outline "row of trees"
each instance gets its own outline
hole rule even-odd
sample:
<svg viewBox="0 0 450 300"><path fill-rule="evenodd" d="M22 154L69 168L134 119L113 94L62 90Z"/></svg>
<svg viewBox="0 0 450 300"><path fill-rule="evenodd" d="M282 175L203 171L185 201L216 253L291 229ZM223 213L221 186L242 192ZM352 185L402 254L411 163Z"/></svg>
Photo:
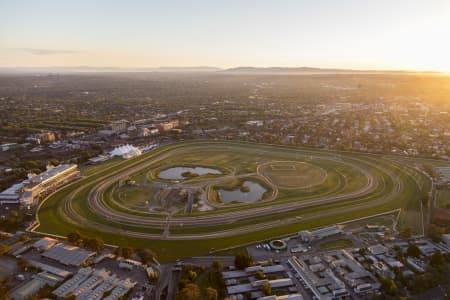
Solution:
<svg viewBox="0 0 450 300"><path fill-rule="evenodd" d="M102 239L96 238L92 238L84 237L77 232L73 232L67 235L67 240L72 244L81 247L87 248L93 251L99 252L104 249L104 243ZM136 250L130 247L117 247L114 251L114 255L120 256L127 259L131 258L133 254L136 254L140 259L142 263L146 264L152 262L156 258L156 254L150 249L138 249Z"/></svg>
<svg viewBox="0 0 450 300"><path fill-rule="evenodd" d="M223 265L218 261L214 261L212 266L207 275L207 282L209 286L202 291L199 286L196 282L199 273L203 273L205 268L199 267L187 266L183 266L181 278L179 285L179 291L176 296L176 300L196 300L200 299L205 300L213 300L224 299L225 293L225 283L221 272Z"/></svg>
<svg viewBox="0 0 450 300"><path fill-rule="evenodd" d="M73 232L68 234L67 239L71 244L81 247L84 247L89 249L93 251L99 252L103 250L104 248L104 241L98 238L93 238L85 237L81 236L78 232Z"/></svg>

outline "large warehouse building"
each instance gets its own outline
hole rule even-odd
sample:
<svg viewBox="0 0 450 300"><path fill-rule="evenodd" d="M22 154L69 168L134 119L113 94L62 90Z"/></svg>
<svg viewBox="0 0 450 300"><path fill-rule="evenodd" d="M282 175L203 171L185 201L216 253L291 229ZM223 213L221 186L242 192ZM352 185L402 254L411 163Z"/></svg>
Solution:
<svg viewBox="0 0 450 300"><path fill-rule="evenodd" d="M9 204L19 204L21 208L24 208L33 206L38 203L39 198L54 191L59 187L79 176L79 172L76 164L62 164L55 167L51 166L48 166L46 171L39 174L30 174L29 178L20 183L14 185L0 193L0 205Z"/></svg>

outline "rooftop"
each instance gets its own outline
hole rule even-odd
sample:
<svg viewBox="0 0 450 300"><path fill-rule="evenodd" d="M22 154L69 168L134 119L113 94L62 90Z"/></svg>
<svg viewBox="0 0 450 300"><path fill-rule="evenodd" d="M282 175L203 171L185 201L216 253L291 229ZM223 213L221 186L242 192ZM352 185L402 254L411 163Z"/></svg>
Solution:
<svg viewBox="0 0 450 300"><path fill-rule="evenodd" d="M41 173L29 179L30 184L34 186L34 185L38 185L50 179L51 179L59 174L68 170L76 168L78 166L75 164L61 164L57 166L49 168L48 170Z"/></svg>
<svg viewBox="0 0 450 300"><path fill-rule="evenodd" d="M91 256L95 255L95 252L90 252L85 250L78 247L67 245L61 243L55 246L46 252L41 255L43 256L55 260L65 265L79 266Z"/></svg>

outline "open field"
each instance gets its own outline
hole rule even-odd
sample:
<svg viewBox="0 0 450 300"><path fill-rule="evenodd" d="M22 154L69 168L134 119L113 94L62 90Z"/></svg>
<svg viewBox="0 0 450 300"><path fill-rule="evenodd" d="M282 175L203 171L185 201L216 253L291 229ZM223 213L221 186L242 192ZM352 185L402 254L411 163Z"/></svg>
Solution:
<svg viewBox="0 0 450 300"><path fill-rule="evenodd" d="M392 229L392 228L396 221L400 213L400 210L396 210L389 213L383 214L381 215L369 216L366 218L356 220L352 221L346 222L342 224L346 230L362 229L363 228L367 225L372 225L385 226L388 228Z"/></svg>
<svg viewBox="0 0 450 300"><path fill-rule="evenodd" d="M112 244L151 248L157 252L162 260L173 259L178 257L208 253L211 248L222 249L294 233L299 230L321 226L375 214L402 207L399 226L412 228L415 233L421 233L421 224L417 224L417 217L420 213L420 199L427 196L430 186L427 177L409 165L391 161L375 155L336 152L258 144L230 142L197 141L178 143L165 146L133 159L97 167L85 177L56 192L43 201L38 210L38 224L34 231L66 236L69 232L77 230L88 236L97 236ZM205 203L199 203L188 195L233 183L240 182L246 178L254 178L264 184L272 192L258 201L250 203L234 203L216 206L206 195ZM174 181L161 180L154 174L169 167L182 165L212 167L223 171L223 174L196 176ZM167 189L178 189L186 192L182 198L173 200L175 210L171 208L172 199L158 198ZM136 186L118 186L126 178L136 181ZM170 209L157 211L149 208L162 202ZM281 180L287 173L294 173L292 181ZM197 209L203 205L210 207L209 211ZM301 181L302 173L310 173ZM281 172L281 178L272 172ZM242 192L246 192L245 188L240 187Z"/></svg>
<svg viewBox="0 0 450 300"><path fill-rule="evenodd" d="M324 182L327 176L327 172L321 168L305 162L285 161L280 161L278 162L270 162L260 166L259 171L272 181L275 184L280 188L301 189L312 187Z"/></svg>
<svg viewBox="0 0 450 300"><path fill-rule="evenodd" d="M438 190L437 193L437 207L442 208L450 208L450 190Z"/></svg>
<svg viewBox="0 0 450 300"><path fill-rule="evenodd" d="M335 248L343 248L352 246L353 242L349 239L339 239L337 240L330 241L320 244L320 248L326 250L327 250Z"/></svg>

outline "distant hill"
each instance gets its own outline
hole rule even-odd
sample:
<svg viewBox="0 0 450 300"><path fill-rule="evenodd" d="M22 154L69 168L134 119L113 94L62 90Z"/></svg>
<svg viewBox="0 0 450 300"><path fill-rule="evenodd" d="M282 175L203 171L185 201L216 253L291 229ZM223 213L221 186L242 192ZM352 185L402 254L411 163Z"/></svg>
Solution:
<svg viewBox="0 0 450 300"><path fill-rule="evenodd" d="M418 73L413 71L379 70L363 70L341 69L336 69L332 68L328 69L324 68L304 67L269 67L265 68L251 67L235 67L237 68L232 68L221 71L221 72L235 74L306 74L304 75L313 74L362 74L385 73ZM433 72L417 72L420 73L435 73Z"/></svg>
<svg viewBox="0 0 450 300"><path fill-rule="evenodd" d="M199 66L195 67L161 67L154 69L154 71L159 72L213 72L222 70L222 69L214 67L206 66Z"/></svg>
<svg viewBox="0 0 450 300"><path fill-rule="evenodd" d="M67 74L74 73L205 73L236 74L289 75L303 75L326 74L419 74L440 74L439 72L427 71L388 70L358 70L330 68L300 67L240 67L225 69L215 67L207 66L177 67L178 66L168 67L144 68L127 68L105 67L92 67L88 66L66 67L54 66L56 67L32 67L0 68L0 73L7 74L7 73L14 74L32 73L36 74L51 73Z"/></svg>
<svg viewBox="0 0 450 300"><path fill-rule="evenodd" d="M0 73L68 73L109 73L132 72L158 72L162 73L164 72L168 73L172 72L175 73L182 72L186 73L195 72L215 72L221 70L220 68L205 66L181 67L169 67L147 68L126 68L104 67L92 67L88 66L70 67L62 67L57 66L53 67L28 67L6 68L0 68Z"/></svg>

